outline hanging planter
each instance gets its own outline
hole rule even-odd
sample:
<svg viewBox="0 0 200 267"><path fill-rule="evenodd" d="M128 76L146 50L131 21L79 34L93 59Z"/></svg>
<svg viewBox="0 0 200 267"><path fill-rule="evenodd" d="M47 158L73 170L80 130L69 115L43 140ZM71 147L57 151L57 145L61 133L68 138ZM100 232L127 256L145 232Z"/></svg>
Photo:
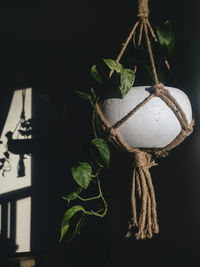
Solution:
<svg viewBox="0 0 200 267"><path fill-rule="evenodd" d="M158 77L150 40L149 33L151 34L153 39L157 41L156 37L148 19L149 13L148 4L148 0L138 0L138 20L134 26L115 63L118 64L129 42L139 25L140 25L138 45L141 45L143 30L150 59L154 81L154 86L144 86L132 88L123 99L109 98L105 99L101 104L96 105L97 110L103 129L108 135L108 139L120 148L133 154L134 158L134 165L132 191L131 199L132 201L132 219L126 236L130 237L132 228L137 226L138 232L135 234L137 239L151 238L154 233L158 233L159 229L157 221L157 216L155 195L149 169L157 164L152 159L152 154L159 156L166 156L168 151L180 144L186 137L192 133L193 127L192 112L189 100L185 94L179 89L167 87L160 83ZM111 68L110 77L116 68ZM123 86L121 89L123 95Z"/></svg>
<svg viewBox="0 0 200 267"><path fill-rule="evenodd" d="M192 118L192 110L190 102L185 93L176 88L165 86L159 79L153 54L151 40L158 42L158 38L161 46L168 44L168 50L170 54L173 47L173 43L168 42L164 35L167 34L167 27L171 27L168 20L165 26L164 32L157 28L158 37L155 34L148 18L149 14L148 4L148 0L138 0L138 19L123 46L116 60L104 59L105 64L110 68L109 80L114 73L118 75L120 82L119 89L108 93L100 101L92 88L92 95L77 91L78 96L88 100L94 109L92 122L95 138L91 144L95 144L101 155L104 162L109 159L110 154L107 145L103 139L97 137L97 133L95 129L95 121L96 115L105 137L112 143L120 149L133 154L133 170L131 199L132 205L132 218L129 224L126 237L130 237L134 226L137 230L135 235L137 239L151 238L153 234L159 232L159 228L157 220L156 199L149 169L153 166L157 165L152 156L158 157L165 157L169 151L178 145L188 136L192 133L194 122ZM143 86L133 87L136 69L133 70L125 68L119 62L125 51L130 41L135 35L136 29L139 29L138 42L139 47L144 39L146 42L147 50L151 64L151 71L154 81L152 86ZM74 169L72 167L72 175L81 188L64 197L68 202L77 198L84 201L79 195L83 189L86 189L89 184L92 177L98 177L99 196L87 199L90 200L101 198L105 205L103 213L87 211L81 206L75 206L67 210L64 216L61 228L61 240L68 231L72 216L78 211L85 215L92 215L104 217L107 211L107 206L101 190L99 177L101 169L104 166L97 161L99 167L96 175L92 175L93 168L85 163L82 163ZM103 80L98 70L96 64L92 68L91 73L97 82L103 85ZM168 61L164 58L165 63L168 69L170 68ZM82 216L75 229L79 229L79 224L83 218ZM87 181L87 187L83 182Z"/></svg>

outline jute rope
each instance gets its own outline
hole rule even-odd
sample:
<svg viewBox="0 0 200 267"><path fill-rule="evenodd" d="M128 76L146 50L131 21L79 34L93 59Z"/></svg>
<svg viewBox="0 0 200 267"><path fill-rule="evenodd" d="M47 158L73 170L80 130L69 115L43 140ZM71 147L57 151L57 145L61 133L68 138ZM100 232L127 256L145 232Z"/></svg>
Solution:
<svg viewBox="0 0 200 267"><path fill-rule="evenodd" d="M153 74L155 84L151 88L149 96L145 99L114 125L112 127L104 115L99 104L96 104L96 110L100 120L102 128L106 134L109 140L123 150L124 150L133 154L134 164L131 199L132 205L132 219L129 224L126 236L130 238L133 226L137 228L136 238L139 239L151 238L154 233L158 233L159 229L157 219L156 202L154 190L149 169L152 167L157 165L153 159L152 161L152 152L157 156L163 157L167 155L168 151L179 145L184 139L192 133L193 129L194 121L189 124L184 112L176 100L158 79L149 34L150 33L154 41L158 41L148 18L149 14L148 4L148 0L138 0L138 20L135 24L123 46L116 60L118 62L119 62L125 51L133 35L138 27L139 25L139 32L138 45L140 45L142 40L143 30L146 41L148 52L150 58ZM153 148L149 149L145 148L133 148L126 144L118 132L118 128L154 97L160 97L173 112L177 118L182 128L178 136L173 141L163 148ZM109 77L111 77L114 71L110 71Z"/></svg>

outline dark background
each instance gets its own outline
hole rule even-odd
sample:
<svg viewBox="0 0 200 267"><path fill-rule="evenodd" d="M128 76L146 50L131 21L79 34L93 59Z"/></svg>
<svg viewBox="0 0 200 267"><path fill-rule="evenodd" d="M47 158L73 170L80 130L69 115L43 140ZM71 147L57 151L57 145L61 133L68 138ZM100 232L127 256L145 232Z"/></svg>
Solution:
<svg viewBox="0 0 200 267"><path fill-rule="evenodd" d="M158 25L168 18L172 22L176 37L176 48L171 62L176 81L173 85L185 91L191 100L196 121L194 133L179 147L173 150L167 158L159 161L159 166L151 170L157 198L160 233L151 240L137 241L133 238L126 241L125 236L130 213L130 195L132 163L131 156L117 151L112 155L111 169L103 180L105 196L109 204L109 215L104 219L88 218L81 232L81 236L66 246L56 246L59 240L60 224L66 207L62 195L72 190L75 185L69 171L70 167L83 156L84 144L90 136L89 125L89 106L83 101L73 99L73 92L78 89L86 92L91 83L89 72L92 65L102 58L115 58L135 21L136 9L136 1L88 1L6 1L0 2L0 117L0 131L2 130L11 100L13 90L28 87L33 87L33 116L35 123L35 139L40 149L33 155L32 219L32 255L47 255L46 266L95 266L99 267L162 266L200 266L200 217L199 146L199 95L200 53L199 14L200 6L199 1L150 1L151 20L154 25ZM150 82L139 76L135 83L142 85Z"/></svg>

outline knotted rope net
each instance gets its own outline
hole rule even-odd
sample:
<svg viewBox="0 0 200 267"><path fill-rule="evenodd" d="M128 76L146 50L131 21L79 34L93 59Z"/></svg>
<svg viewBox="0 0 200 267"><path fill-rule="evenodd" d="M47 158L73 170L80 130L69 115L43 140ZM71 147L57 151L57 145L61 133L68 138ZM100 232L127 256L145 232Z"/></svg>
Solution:
<svg viewBox="0 0 200 267"><path fill-rule="evenodd" d="M102 111L99 103L96 104L96 108L101 124L103 130L107 135L109 140L123 150L132 153L134 162L132 188L131 198L132 206L132 218L129 224L126 236L127 238L131 236L133 227L137 227L136 239L152 238L153 234L159 232L159 228L157 220L156 202L155 195L150 172L149 169L153 166L157 165L152 158L153 152L156 156L165 157L168 153L168 151L179 145L184 139L192 133L194 122L188 123L186 116L184 112L176 100L164 86L163 84L159 82L152 50L151 45L151 41L149 34L156 43L157 39L149 20L149 15L148 0L138 0L138 17L137 21L132 29L117 58L116 61L119 62L136 30L139 26L139 32L138 45L142 44L141 43L143 32L144 34L151 63L153 73L154 81L155 82L150 91L150 95L135 107L123 118L114 125L112 127L109 122L105 117ZM118 128L137 112L137 111L154 97L160 97L173 112L180 123L182 129L177 137L169 144L162 148L134 148L125 143L118 131ZM110 71L109 77L111 77L114 71Z"/></svg>

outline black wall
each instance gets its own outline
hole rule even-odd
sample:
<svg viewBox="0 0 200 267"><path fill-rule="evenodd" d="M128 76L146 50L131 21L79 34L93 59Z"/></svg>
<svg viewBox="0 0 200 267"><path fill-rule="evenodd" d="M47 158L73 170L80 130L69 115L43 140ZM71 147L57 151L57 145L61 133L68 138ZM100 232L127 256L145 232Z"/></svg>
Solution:
<svg viewBox="0 0 200 267"><path fill-rule="evenodd" d="M136 8L136 1L88 1L18 1L5 1L0 3L0 103L0 127L2 129L13 90L16 88L33 87L33 115L35 122L35 135L39 148L33 158L32 221L32 250L35 255L43 254L55 246L59 239L60 223L66 206L62 199L63 194L70 191L75 185L68 169L82 156L82 151L89 135L89 108L85 102L72 98L74 90L87 90L91 83L89 72L92 65L102 58L115 58L135 20ZM130 196L132 160L130 156L116 151L113 155L110 171L103 181L105 195L109 203L109 215L102 221L90 217L84 226L80 237L66 247L61 246L51 252L55 256L54 263L50 255L46 261L49 266L112 266L116 267L145 266L200 266L199 250L200 246L200 217L199 146L199 112L200 58L199 15L200 5L197 1L150 1L151 21L155 26L167 19L171 19L176 36L176 47L172 61L172 67L177 80L174 85L185 91L191 99L196 123L194 133L179 147L170 152L167 158L159 161L159 166L151 170L157 198L160 233L151 240L139 241L133 239L125 240L125 235L130 213ZM136 84L146 83L140 76Z"/></svg>

